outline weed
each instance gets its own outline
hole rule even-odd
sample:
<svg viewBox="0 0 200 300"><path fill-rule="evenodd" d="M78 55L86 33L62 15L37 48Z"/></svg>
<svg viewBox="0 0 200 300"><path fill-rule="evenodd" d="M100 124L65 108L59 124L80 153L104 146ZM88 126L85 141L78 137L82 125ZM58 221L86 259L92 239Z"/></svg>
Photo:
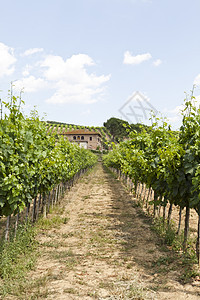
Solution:
<svg viewBox="0 0 200 300"><path fill-rule="evenodd" d="M197 263L197 259L195 249L195 238L188 238L188 243L187 252L183 254L182 246L183 244L184 234L182 231L180 235L177 235L174 224L172 222L169 226L162 220L164 219L160 218L155 221L152 229L163 238L164 243L170 247L174 251L173 258L172 255L166 257L162 257L157 260L154 264L154 266L168 265L176 259L176 264L179 265L180 271L181 272L180 279L185 283L189 282L192 278L200 275L199 271L196 271L194 268ZM162 249L164 252L169 251L163 244Z"/></svg>
<svg viewBox="0 0 200 300"><path fill-rule="evenodd" d="M53 252L52 255L53 258L56 259L60 259L58 260L63 259L69 257L71 257L75 256L75 255L71 249L69 249L69 250Z"/></svg>
<svg viewBox="0 0 200 300"><path fill-rule="evenodd" d="M49 252L49 256L50 254L52 258L58 260L59 262L64 264L67 268L67 269L71 269L78 264L80 259L79 255L75 254L71 249L67 250L54 252Z"/></svg>
<svg viewBox="0 0 200 300"><path fill-rule="evenodd" d="M172 245L176 238L177 237L175 227L173 223L167 225L165 221L164 223L162 218L159 218L154 220L154 223L151 228L158 234L163 238L165 244L172 246Z"/></svg>
<svg viewBox="0 0 200 300"><path fill-rule="evenodd" d="M184 273L181 275L180 279L185 283L187 283L191 281L191 278L195 278L196 276L200 276L200 272L196 270L190 266L188 266L184 269Z"/></svg>
<svg viewBox="0 0 200 300"><path fill-rule="evenodd" d="M134 201L132 204L133 209L134 208L138 208L138 207L142 208L142 204L139 202Z"/></svg>
<svg viewBox="0 0 200 300"><path fill-rule="evenodd" d="M133 265L134 264L130 263L128 264L127 264L126 268L128 269L132 269Z"/></svg>
<svg viewBox="0 0 200 300"><path fill-rule="evenodd" d="M4 279L20 277L24 277L24 270L31 269L34 259L32 260L32 256L25 262L24 257L28 258L30 254L35 248L37 244L35 240L35 229L31 227L28 223L27 225L20 225L15 239L14 234L10 237L10 242L2 241L0 247L0 276Z"/></svg>
<svg viewBox="0 0 200 300"><path fill-rule="evenodd" d="M150 249L147 251L149 254L153 254L155 250L154 249Z"/></svg>
<svg viewBox="0 0 200 300"><path fill-rule="evenodd" d="M73 288L65 288L64 291L64 293L73 294L77 294L77 291Z"/></svg>
<svg viewBox="0 0 200 300"><path fill-rule="evenodd" d="M62 206L57 205L53 207L53 211L51 208L50 210L50 214L53 213L58 215L62 215L64 212L64 210L66 215L66 213L65 208Z"/></svg>
<svg viewBox="0 0 200 300"><path fill-rule="evenodd" d="M74 236L74 232L70 232L68 233L64 233L62 234L62 238L66 238L73 237Z"/></svg>
<svg viewBox="0 0 200 300"><path fill-rule="evenodd" d="M90 195L85 195L87 196L83 196L83 200L86 200L90 198Z"/></svg>
<svg viewBox="0 0 200 300"><path fill-rule="evenodd" d="M100 231L98 232L90 234L93 236L90 238L90 242L94 245L93 246L96 244L100 245L98 246L103 246L107 244L111 245L112 244L115 242L110 238L107 235L107 237L104 235L106 234Z"/></svg>
<svg viewBox="0 0 200 300"><path fill-rule="evenodd" d="M76 281L77 284L82 285L87 285L87 283L83 280L80 279Z"/></svg>
<svg viewBox="0 0 200 300"><path fill-rule="evenodd" d="M88 292L87 295L88 296L96 298L96 292Z"/></svg>
<svg viewBox="0 0 200 300"><path fill-rule="evenodd" d="M78 263L79 261L78 262L77 258L72 257L68 258L65 262L65 267L66 265L67 269L71 269L70 270L74 268Z"/></svg>
<svg viewBox="0 0 200 300"><path fill-rule="evenodd" d="M69 237L69 234L65 233L63 233L62 236L63 240L64 239Z"/></svg>
<svg viewBox="0 0 200 300"><path fill-rule="evenodd" d="M49 241L47 242L43 242L41 245L45 247L59 248L60 244L61 243L53 241Z"/></svg>
<svg viewBox="0 0 200 300"><path fill-rule="evenodd" d="M99 283L99 288L110 289L112 289L114 285L113 282L103 281Z"/></svg>
<svg viewBox="0 0 200 300"><path fill-rule="evenodd" d="M156 265L158 266L167 265L167 266L173 262L174 262L175 258L169 256L163 257L165 256L161 257L157 260L154 262L153 263L154 267Z"/></svg>
<svg viewBox="0 0 200 300"><path fill-rule="evenodd" d="M35 250L37 247L37 243L35 239L36 231L30 224L24 224L19 226L16 237L14 237L14 232L11 233L9 242L2 240L0 243L0 277L2 278L2 282L0 284L0 295L4 296L14 290L16 293L16 285L21 286L24 281L24 278L27 271L33 269L36 258Z"/></svg>
<svg viewBox="0 0 200 300"><path fill-rule="evenodd" d="M137 286L131 285L129 289L127 295L129 298L130 299L134 299L143 300L145 299L144 292L142 288L138 288Z"/></svg>
<svg viewBox="0 0 200 300"><path fill-rule="evenodd" d="M62 224L66 224L69 220L69 218L65 217L64 218L57 215L54 216L50 218L40 218L38 221L37 225L40 229L47 230L53 228L59 228Z"/></svg>

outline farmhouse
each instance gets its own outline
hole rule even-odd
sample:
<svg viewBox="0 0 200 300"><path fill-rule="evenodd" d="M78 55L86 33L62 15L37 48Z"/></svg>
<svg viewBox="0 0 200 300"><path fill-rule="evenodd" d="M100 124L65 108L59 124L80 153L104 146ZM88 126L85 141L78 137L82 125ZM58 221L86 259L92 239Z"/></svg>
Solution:
<svg viewBox="0 0 200 300"><path fill-rule="evenodd" d="M69 141L73 143L77 143L80 147L87 149L97 150L97 149L101 150L102 149L101 142L101 134L98 132L85 130L83 129L79 129L81 130L76 130L68 131L60 134L64 136L64 138L68 138Z"/></svg>

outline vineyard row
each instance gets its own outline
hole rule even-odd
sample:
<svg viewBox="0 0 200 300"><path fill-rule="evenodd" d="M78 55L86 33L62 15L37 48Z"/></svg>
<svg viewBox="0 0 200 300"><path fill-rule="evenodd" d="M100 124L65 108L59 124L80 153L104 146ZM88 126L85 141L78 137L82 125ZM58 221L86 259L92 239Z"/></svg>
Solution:
<svg viewBox="0 0 200 300"><path fill-rule="evenodd" d="M200 264L200 109L196 108L194 94L185 100L185 107L182 113L182 124L179 131L173 131L166 121L157 117L152 117L152 126L148 131L143 129L140 133L133 131L129 133L129 138L114 147L113 151L103 157L105 166L118 170L132 181L136 192L140 185L145 186L149 192L153 191L153 200L149 201L154 205L154 216L158 210L163 206L164 212L167 205L170 207L169 216L174 205L180 208L180 221L181 219L181 211L186 208L183 250L186 253L188 244L189 225L190 209L193 208L197 212L198 220L196 247L196 255Z"/></svg>
<svg viewBox="0 0 200 300"><path fill-rule="evenodd" d="M62 193L80 172L90 167L97 161L96 155L88 150L82 149L66 140L61 137L55 139L55 136L47 133L45 122L41 122L36 111L33 111L29 117L25 116L21 111L21 106L22 100L12 96L10 103L0 102L1 109L0 130L0 217L8 217L7 224L9 224L9 216L14 215L18 216L26 208L28 216L30 206L34 198L32 217L34 221L37 217L39 209L42 207L44 215L49 208L50 204L55 202L58 196L58 193ZM8 226L7 226L6 237L8 232ZM36 206L36 199L38 199L37 206Z"/></svg>

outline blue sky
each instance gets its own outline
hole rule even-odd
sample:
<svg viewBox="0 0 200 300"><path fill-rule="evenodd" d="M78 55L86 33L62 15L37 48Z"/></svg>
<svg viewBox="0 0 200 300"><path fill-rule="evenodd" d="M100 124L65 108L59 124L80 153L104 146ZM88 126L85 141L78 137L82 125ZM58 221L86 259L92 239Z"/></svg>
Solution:
<svg viewBox="0 0 200 300"><path fill-rule="evenodd" d="M25 0L0 1L0 80L1 98L5 99L11 82L14 82L16 94L19 94L20 89L24 88L23 98L26 104L23 110L27 113L36 106L41 117L46 115L44 119L84 125L93 125L100 126L110 117L123 117L119 110L137 90L148 99L145 103L147 107L149 102L154 108L168 118L175 129L180 123L180 116L178 112L185 97L185 92L189 93L196 82L195 96L200 100L200 40L199 36L200 20L200 0L166 0L37 0L33 1ZM136 107L133 101L131 106L141 117L140 121L148 124L148 121ZM132 114L131 120L134 124L136 120Z"/></svg>

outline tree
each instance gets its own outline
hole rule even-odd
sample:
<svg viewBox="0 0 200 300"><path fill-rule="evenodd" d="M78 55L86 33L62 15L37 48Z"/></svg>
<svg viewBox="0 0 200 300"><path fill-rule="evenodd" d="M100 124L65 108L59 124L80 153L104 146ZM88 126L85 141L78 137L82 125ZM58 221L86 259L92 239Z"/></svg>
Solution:
<svg viewBox="0 0 200 300"><path fill-rule="evenodd" d="M129 132L134 131L134 130L141 133L142 129L146 129L148 132L149 127L147 125L136 123L138 124L130 124L126 121L113 117L109 119L103 124L106 129L110 132L112 136L113 142L119 142L129 137Z"/></svg>

